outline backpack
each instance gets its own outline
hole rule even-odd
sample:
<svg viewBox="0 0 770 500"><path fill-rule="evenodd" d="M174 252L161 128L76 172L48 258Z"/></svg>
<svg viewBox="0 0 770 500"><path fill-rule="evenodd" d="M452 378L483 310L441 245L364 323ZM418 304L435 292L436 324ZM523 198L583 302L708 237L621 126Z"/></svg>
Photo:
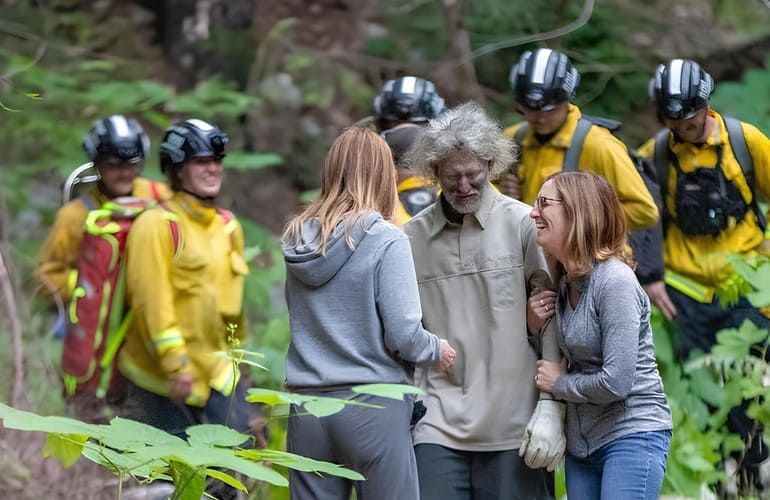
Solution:
<svg viewBox="0 0 770 500"><path fill-rule="evenodd" d="M758 226L764 232L767 226L766 217L758 205L755 187L753 161L748 148L740 121L730 117L723 117L728 136L733 153L740 166L747 183L752 192L752 200L747 206L755 213ZM665 128L656 133L654 151L654 160L656 176L660 181L660 190L661 198L665 197L668 187L669 164L673 163L679 172L677 179L677 199L682 198L679 194L682 181L687 179L687 174L682 174L676 158L671 152L668 146L669 130ZM720 183L712 182L716 187L706 190L712 193L719 191L721 204L727 206L726 211L723 215L720 209L719 219L731 216L740 220L742 214L737 213L741 206L733 207L739 199L741 203L737 204L745 206L745 202L734 184L730 183L724 187L724 175L721 171L721 147L716 168L712 169L705 169L698 175L716 175L721 176ZM701 234L709 228L698 230ZM687 212L686 202L683 212ZM719 234L713 230L712 236ZM666 212L662 212L667 218Z"/></svg>
<svg viewBox="0 0 770 500"><path fill-rule="evenodd" d="M125 313L125 254L127 237L136 218L155 202L132 197L124 197L111 200L98 209L93 209L93 202L89 199L81 198L90 209L87 218L77 268L77 284L66 314L66 331L63 343L62 362L65 389L68 396L81 395L95 396L100 399L121 393L122 381L113 362L132 319L131 313ZM176 255L179 249L180 236L175 214L166 211Z"/></svg>

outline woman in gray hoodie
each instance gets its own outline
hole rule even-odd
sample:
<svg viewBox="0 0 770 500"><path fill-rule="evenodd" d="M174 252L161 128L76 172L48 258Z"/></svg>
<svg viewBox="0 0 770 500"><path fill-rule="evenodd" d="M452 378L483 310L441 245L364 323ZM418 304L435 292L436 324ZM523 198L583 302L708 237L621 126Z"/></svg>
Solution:
<svg viewBox="0 0 770 500"><path fill-rule="evenodd" d="M532 294L528 303L529 310L543 321L555 315L559 322L559 341L566 361L563 365L539 360L535 383L539 390L552 393L555 398L567 402L566 431L567 438L566 485L568 497L584 499L658 499L671 437L672 421L655 358L650 320L650 300L633 274L634 263L626 253L626 219L613 187L601 176L583 172L560 172L549 177L541 188L530 216L536 221L538 243L551 261L553 279L559 284L559 292L545 291Z"/></svg>
<svg viewBox="0 0 770 500"><path fill-rule="evenodd" d="M286 296L290 317L291 341L286 361L286 386L291 391L341 398L353 397L351 386L374 383L410 384L413 364L427 365L443 371L450 369L456 355L450 344L424 329L414 266L408 239L401 229L388 222L397 212L396 172L388 145L376 132L355 126L343 132L333 144L323 164L321 196L288 224L281 240L287 269ZM379 397L357 395L356 401L380 405L382 410L350 405L332 417L316 418L293 406L288 427L287 450L310 458L342 464L363 474L368 480L354 483L345 479L290 470L290 491L293 499L348 499L353 486L359 499L418 499L417 471L410 433L413 400L399 401Z"/></svg>

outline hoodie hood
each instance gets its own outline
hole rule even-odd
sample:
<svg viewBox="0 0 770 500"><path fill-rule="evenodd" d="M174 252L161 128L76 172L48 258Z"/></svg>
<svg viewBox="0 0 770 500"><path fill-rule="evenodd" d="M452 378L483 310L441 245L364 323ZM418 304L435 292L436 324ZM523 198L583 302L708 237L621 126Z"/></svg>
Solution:
<svg viewBox="0 0 770 500"><path fill-rule="evenodd" d="M346 224L339 224L326 246L326 255L321 255L318 251L320 246L319 233L320 227L316 219L305 222L302 227L300 241L297 245L291 246L282 241L282 248L287 270L292 276L309 286L318 287L332 279L353 254L355 250L349 247L345 238ZM355 219L352 223L351 235L356 248L372 226L383 218L378 212L371 212Z"/></svg>

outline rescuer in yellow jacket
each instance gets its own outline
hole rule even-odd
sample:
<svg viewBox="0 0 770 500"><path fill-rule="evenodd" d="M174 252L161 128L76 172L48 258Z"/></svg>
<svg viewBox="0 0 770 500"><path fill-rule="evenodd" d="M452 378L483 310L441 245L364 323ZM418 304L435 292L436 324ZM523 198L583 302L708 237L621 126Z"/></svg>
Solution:
<svg viewBox="0 0 770 500"><path fill-rule="evenodd" d="M100 180L88 189L84 195L67 203L58 210L56 218L40 251L35 277L44 292L65 304L69 302L76 283L76 272L88 211L101 207L109 199L124 196L160 200L170 197L169 189L163 184L138 177L149 152L149 139L138 122L120 115L114 115L104 119L97 120L84 138L83 145L90 160L99 174Z"/></svg>
<svg viewBox="0 0 770 500"><path fill-rule="evenodd" d="M444 99L440 97L431 81L416 76L403 76L386 82L374 101L374 124L377 131L389 144L398 173L397 188L400 203L398 213L393 223L401 227L416 214L433 203L437 197L438 187L423 176L415 174L403 160L405 154L418 137L422 127L445 109Z"/></svg>
<svg viewBox="0 0 770 500"><path fill-rule="evenodd" d="M161 166L175 194L164 206L146 211L134 223L127 242L127 300L134 317L119 357L119 370L129 381L126 416L182 436L186 427L203 422L225 424L243 432L249 431L249 406L245 401L245 389L230 359L215 354L235 347L246 336L242 306L244 278L248 271L243 255L243 238L241 226L229 213L216 207L215 200L220 191L223 174L222 160L228 138L220 129L200 120L193 119L169 128L160 147Z"/></svg>
<svg viewBox="0 0 770 500"><path fill-rule="evenodd" d="M565 155L570 147L581 115L580 109L571 102L580 78L578 71L572 65L566 55L550 49L540 49L525 52L511 71L510 78L515 94L518 112L522 114L525 122L510 127L504 131L504 136L519 139L520 159L516 173L507 173L497 186L501 192L533 206L538 191L547 177L563 169ZM631 230L641 229L654 225L658 218L658 208L629 156L626 146L607 129L600 126L592 126L585 137L577 163L577 169L598 174L607 179L616 191L621 202ZM517 138L517 132L526 122L528 129L521 139Z"/></svg>
<svg viewBox="0 0 770 500"><path fill-rule="evenodd" d="M708 353L716 342L716 332L728 328L739 328L747 318L758 327L768 329L770 321L743 296L732 305L722 305L713 290L732 278L733 271L727 260L729 254L755 255L768 249L762 225L766 215L760 212L756 199L759 195L770 196L770 140L754 126L734 120L735 127L727 125L728 120L709 108L708 102L714 87L713 79L696 61L683 59L674 59L658 67L650 83L650 91L660 118L669 131L646 142L638 153L654 159L660 151L664 170L660 176L663 205L665 279L649 283L645 287L651 299L676 326L676 350L678 358L684 362L693 351ZM732 455L738 464L739 494L768 489L760 483L760 466L770 465L761 424L745 415L748 401L728 413L727 428L744 438L746 448ZM747 166L740 163L741 149L745 149L753 167L753 183L748 182L744 170Z"/></svg>
<svg viewBox="0 0 770 500"><path fill-rule="evenodd" d="M397 173L397 191L399 200L398 212L394 223L401 227L415 215L435 202L437 198L438 186L422 175L416 175L405 160L405 154L420 136L423 130L420 125L405 123L387 130L381 133L390 147Z"/></svg>

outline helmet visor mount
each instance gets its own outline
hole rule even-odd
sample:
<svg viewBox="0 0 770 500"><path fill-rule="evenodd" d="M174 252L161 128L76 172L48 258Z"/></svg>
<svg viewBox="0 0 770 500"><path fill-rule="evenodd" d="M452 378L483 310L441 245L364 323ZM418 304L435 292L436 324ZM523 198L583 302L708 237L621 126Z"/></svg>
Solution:
<svg viewBox="0 0 770 500"><path fill-rule="evenodd" d="M98 148L98 154L96 160L100 163L111 166L130 165L136 165L144 162L144 155L142 149L136 144L118 144L108 145L104 144Z"/></svg>
<svg viewBox="0 0 770 500"><path fill-rule="evenodd" d="M206 158L210 157L220 161L225 155L225 146L229 138L223 134L212 134L208 137L204 136L199 138L190 137L190 158Z"/></svg>
<svg viewBox="0 0 770 500"><path fill-rule="evenodd" d="M546 112L554 110L560 103L565 101L567 99L559 99L560 93L558 89L555 91L549 91L542 89L531 89L525 94L517 99L520 108L524 111L528 111L532 112L539 111Z"/></svg>
<svg viewBox="0 0 770 500"><path fill-rule="evenodd" d="M705 107L705 100L696 98L692 99L682 100L674 98L671 98L664 100L659 108L662 114L666 119L677 120L686 120L694 117L697 113L699 111Z"/></svg>

